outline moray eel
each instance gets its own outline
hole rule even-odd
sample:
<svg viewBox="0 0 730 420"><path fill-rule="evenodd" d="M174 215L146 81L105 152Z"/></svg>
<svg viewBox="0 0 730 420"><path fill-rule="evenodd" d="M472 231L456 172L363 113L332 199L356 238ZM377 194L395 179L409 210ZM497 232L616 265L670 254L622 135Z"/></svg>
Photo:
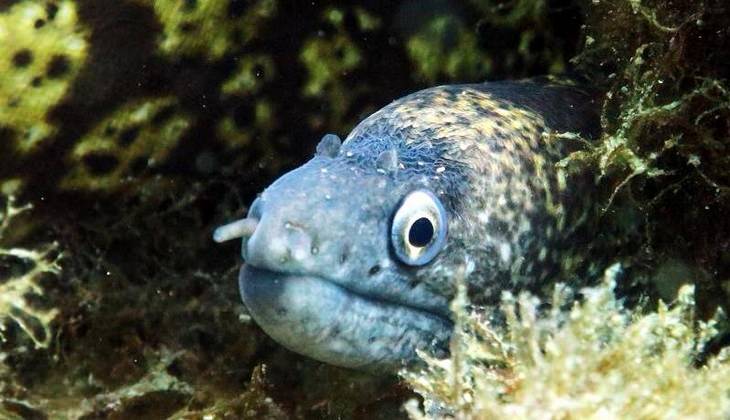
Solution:
<svg viewBox="0 0 730 420"><path fill-rule="evenodd" d="M449 305L455 293L455 273L461 273L477 306L495 304L503 290L540 289L560 273L571 250L583 246L585 239L576 236L588 205L587 182L576 180L556 168L556 163L568 153L570 141L556 139L551 133L572 132L590 139L599 125L595 94L567 84L530 80L433 87L408 95L382 108L358 124L342 143L335 134L324 135L312 160L279 178L254 201L244 219L218 228L213 235L216 242L243 237L242 256L245 262L238 277L241 296L252 317L268 335L291 350L334 365L389 373L417 359L416 348L442 357L447 354L452 324Z"/></svg>

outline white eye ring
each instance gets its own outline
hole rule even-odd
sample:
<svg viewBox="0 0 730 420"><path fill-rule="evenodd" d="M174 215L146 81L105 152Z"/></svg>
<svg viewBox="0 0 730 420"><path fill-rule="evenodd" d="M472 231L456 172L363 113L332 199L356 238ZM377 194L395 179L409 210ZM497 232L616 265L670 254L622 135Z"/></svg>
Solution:
<svg viewBox="0 0 730 420"><path fill-rule="evenodd" d="M439 199L430 191L421 189L410 192L402 201L394 215L391 227L391 242L396 255L404 263L411 266L422 266L432 261L445 244L447 229L447 218L445 209Z"/></svg>

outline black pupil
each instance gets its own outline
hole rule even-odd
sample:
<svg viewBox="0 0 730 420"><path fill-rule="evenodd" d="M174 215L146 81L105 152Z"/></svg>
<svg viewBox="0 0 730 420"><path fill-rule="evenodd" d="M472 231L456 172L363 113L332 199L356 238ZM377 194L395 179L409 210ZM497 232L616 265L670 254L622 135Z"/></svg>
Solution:
<svg viewBox="0 0 730 420"><path fill-rule="evenodd" d="M434 234L434 228L430 220L424 217L418 219L411 225L408 238L411 245L418 247L424 247L430 242Z"/></svg>

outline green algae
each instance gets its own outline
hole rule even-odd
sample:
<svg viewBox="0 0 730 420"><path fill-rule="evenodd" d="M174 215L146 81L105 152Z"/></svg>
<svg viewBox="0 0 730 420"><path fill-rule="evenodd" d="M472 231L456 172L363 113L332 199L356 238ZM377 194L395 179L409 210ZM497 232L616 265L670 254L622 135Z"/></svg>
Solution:
<svg viewBox="0 0 730 420"><path fill-rule="evenodd" d="M259 25L277 12L277 0L260 0L231 11L232 6L227 2L206 0L206 1L159 1L140 1L144 5L151 4L163 26L163 31L160 36L159 45L160 50L165 54L184 55L202 54L212 60L219 58L240 44L244 44L256 36L256 29ZM234 20L227 19L231 13L237 15L242 14Z"/></svg>
<svg viewBox="0 0 730 420"><path fill-rule="evenodd" d="M436 16L418 33L408 39L406 48L414 63L418 74L427 81L432 82L443 77L454 79L462 78L471 79L490 74L491 66L491 57L477 48L477 38L473 32L464 27L462 23L453 16ZM445 40L452 37L456 39L452 42L446 43Z"/></svg>
<svg viewBox="0 0 730 420"><path fill-rule="evenodd" d="M238 60L234 76L225 82L222 87L222 93L229 95L234 94L249 95L253 95L259 92L264 85L275 78L275 64L271 57L264 55L250 55L242 57Z"/></svg>
<svg viewBox="0 0 730 420"><path fill-rule="evenodd" d="M727 41L727 35L719 29L725 26L729 11L711 1L674 3L671 7L654 2L633 0L629 1L600 1L586 7L586 48L573 60L577 65L588 70L607 91L602 114L603 135L598 142L567 158L565 163L595 168L605 192L603 203L604 214L610 213L619 194L643 211L643 233L640 241L642 250L634 256L634 264L657 267L662 260L675 259L700 268L694 282L697 286L698 303L707 317L719 306L728 309L729 295L725 292L730 267L722 262L730 229L722 215L730 209L727 149L727 122L730 117L728 82L727 54L721 46Z"/></svg>
<svg viewBox="0 0 730 420"><path fill-rule="evenodd" d="M134 176L163 161L191 123L191 118L180 113L172 113L167 119L166 115L175 110L176 104L175 98L160 98L158 99L146 99L137 103L131 103L118 110L89 131L85 137L79 139L69 157L73 170L69 172L60 185L64 188L79 188L95 190L104 189L113 189L135 177Z"/></svg>
<svg viewBox="0 0 730 420"><path fill-rule="evenodd" d="M11 6L7 12L0 15L0 43L3 47L0 53L0 106L0 127L11 127L18 132L17 149L22 153L33 149L53 135L57 128L47 120L48 111L61 100L68 90L74 77L79 71L88 53L88 32L79 21L76 5L73 1L61 1L56 6L57 10L50 16L45 5L35 2L21 2Z"/></svg>
<svg viewBox="0 0 730 420"><path fill-rule="evenodd" d="M707 322L697 319L692 286L682 287L672 305L660 303L656 309L643 313L625 308L615 295L618 265L607 269L602 285L580 291L583 301L574 303L574 290L558 284L550 301L554 308L549 311L538 310L541 301L525 293L517 297L507 293L503 296L501 309L506 319L506 325L495 324L467 311L465 292L452 304L456 321L456 333L451 344L451 359L439 360L423 355L429 366L424 371L404 373L404 377L425 399L425 414L414 400L405 406L413 419L438 418L592 418L597 417L645 419L679 417L684 418L726 418L730 411L729 387L726 380L730 367L727 352L711 360L701 369L693 366L705 347L717 333L721 315Z"/></svg>
<svg viewBox="0 0 730 420"><path fill-rule="evenodd" d="M352 72L362 66L364 60L362 48L355 43L353 37L349 34L344 25L344 10L336 8L329 8L321 13L321 20L332 26L334 30L332 34L322 36L318 34L309 37L303 44L299 58L306 69L308 77L302 91L303 96L324 100L332 110L331 123L335 126L341 126L347 110L352 106L353 99L358 92L363 90L364 86L355 86L355 93L344 81ZM379 18L368 14L365 10L357 7L356 11L358 28L365 33L371 32L379 28L381 24Z"/></svg>

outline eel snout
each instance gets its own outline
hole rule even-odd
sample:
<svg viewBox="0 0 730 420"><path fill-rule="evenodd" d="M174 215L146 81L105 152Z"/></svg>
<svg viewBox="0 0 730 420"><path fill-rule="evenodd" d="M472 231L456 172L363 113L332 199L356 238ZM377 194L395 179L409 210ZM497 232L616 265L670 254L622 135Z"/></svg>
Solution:
<svg viewBox="0 0 730 420"><path fill-rule="evenodd" d="M259 221L258 219L249 217L238 220L216 228L213 234L213 240L219 243L238 238L246 238L253 235L258 225Z"/></svg>

